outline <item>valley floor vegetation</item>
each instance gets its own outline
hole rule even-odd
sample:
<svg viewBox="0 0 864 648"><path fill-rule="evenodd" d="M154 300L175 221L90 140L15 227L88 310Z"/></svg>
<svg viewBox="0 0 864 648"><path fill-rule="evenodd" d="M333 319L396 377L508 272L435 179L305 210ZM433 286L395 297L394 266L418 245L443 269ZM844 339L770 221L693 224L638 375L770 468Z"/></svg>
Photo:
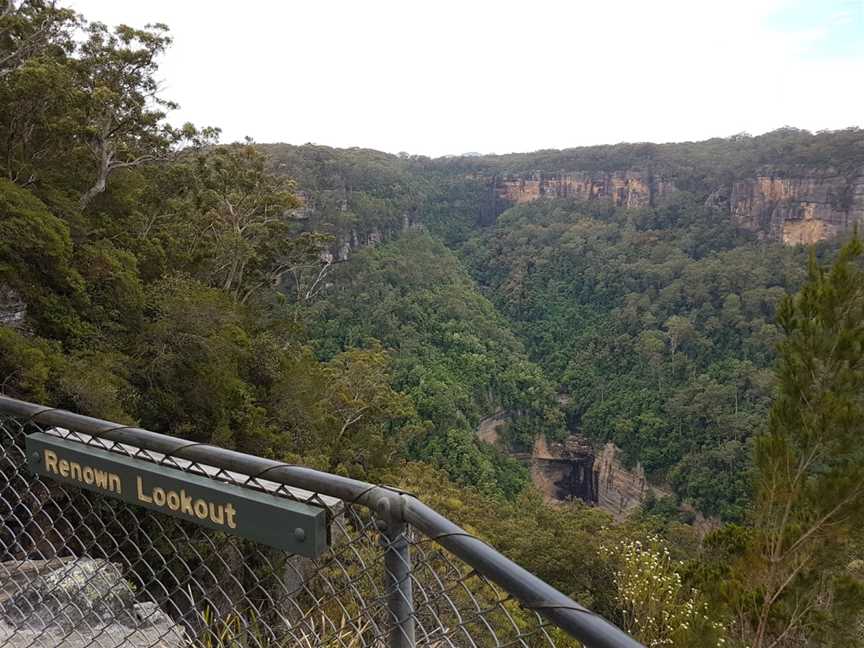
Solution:
<svg viewBox="0 0 864 648"><path fill-rule="evenodd" d="M766 164L824 164L843 169L863 164L861 130L815 134L787 129L764 135L678 145L623 145L511 156L441 159L311 146L218 144L218 128L171 124L156 78L159 55L172 43L166 25L108 27L44 0L27 0L0 8L0 392L183 437L407 488L547 581L654 646L722 645L764 647L864 646L864 276L861 241L822 243L812 251L770 243L737 229L706 198L712 187ZM512 453L528 451L539 434L558 440L574 430L596 444L612 441L675 494L620 522L580 501L547 506ZM497 210L487 179L497 174L542 169L611 170L650 164L674 178L681 191L665 203L638 209L551 199ZM501 451L474 438L479 420L499 410L510 413ZM686 506L719 521L706 536L687 522Z"/></svg>

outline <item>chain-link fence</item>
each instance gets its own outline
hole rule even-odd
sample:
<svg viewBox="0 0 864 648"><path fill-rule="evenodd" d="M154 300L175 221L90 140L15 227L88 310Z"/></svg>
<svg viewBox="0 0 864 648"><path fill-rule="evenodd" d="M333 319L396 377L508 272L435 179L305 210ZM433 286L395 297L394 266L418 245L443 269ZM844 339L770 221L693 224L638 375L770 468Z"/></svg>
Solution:
<svg viewBox="0 0 864 648"><path fill-rule="evenodd" d="M0 648L82 647L177 647L234 648L431 646L455 647L579 645L574 636L596 646L639 646L631 638L531 575L409 495L394 490L245 455L0 397ZM191 475L325 508L329 527L329 549L315 558L293 554L35 475L27 467L25 437L35 431L76 443L79 450L107 451Z"/></svg>

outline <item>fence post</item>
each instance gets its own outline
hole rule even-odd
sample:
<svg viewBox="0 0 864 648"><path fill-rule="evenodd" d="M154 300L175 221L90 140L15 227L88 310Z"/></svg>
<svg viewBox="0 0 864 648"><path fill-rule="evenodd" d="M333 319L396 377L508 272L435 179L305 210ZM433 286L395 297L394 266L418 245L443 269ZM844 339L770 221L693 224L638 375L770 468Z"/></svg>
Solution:
<svg viewBox="0 0 864 648"><path fill-rule="evenodd" d="M385 569L385 589L387 593L388 611L393 622L389 643L390 648L415 648L415 624L411 573L412 569L410 547L407 536L407 524L384 518L381 542L385 549L384 563Z"/></svg>

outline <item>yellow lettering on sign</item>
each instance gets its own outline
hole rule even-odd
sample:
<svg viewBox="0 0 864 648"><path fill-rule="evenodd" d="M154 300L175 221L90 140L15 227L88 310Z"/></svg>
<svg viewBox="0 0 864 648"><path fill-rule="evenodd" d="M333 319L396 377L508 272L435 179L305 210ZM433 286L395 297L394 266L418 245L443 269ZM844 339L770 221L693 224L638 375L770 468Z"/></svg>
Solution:
<svg viewBox="0 0 864 648"><path fill-rule="evenodd" d="M214 523L222 525L224 524L224 506L217 506L210 502L209 507L210 518Z"/></svg>
<svg viewBox="0 0 864 648"><path fill-rule="evenodd" d="M137 494L138 500L144 502L149 503L153 503L153 498L149 497L144 494L143 489L142 480L140 476L136 479L137 483Z"/></svg>
<svg viewBox="0 0 864 648"><path fill-rule="evenodd" d="M180 492L181 507L181 511L185 514L190 516L194 515L192 500L191 496L187 495L185 490L181 489Z"/></svg>
<svg viewBox="0 0 864 648"><path fill-rule="evenodd" d="M217 525L236 530L238 512L232 503L216 503L203 498L194 499L185 489L170 490L157 486L147 489L141 476L136 476L136 495L139 502L156 507L166 508L171 511L202 520L208 520ZM45 471L59 476L122 495L122 480L118 474L61 458L53 450L45 449L43 459Z"/></svg>
<svg viewBox="0 0 864 648"><path fill-rule="evenodd" d="M96 486L100 488L107 489L108 485L108 473L102 470L94 469L95 482Z"/></svg>
<svg viewBox="0 0 864 648"><path fill-rule="evenodd" d="M206 519L208 516L208 503L202 499L196 500L194 505L195 515L200 519Z"/></svg>
<svg viewBox="0 0 864 648"><path fill-rule="evenodd" d="M136 493L138 501L155 507L163 507L175 512L181 513L189 517L205 520L209 519L212 523L232 529L237 529L237 511L233 504L229 503L221 504L215 503L202 498L193 499L185 489L176 490L167 490L157 486L146 489L142 477L138 476L136 480Z"/></svg>
<svg viewBox="0 0 864 648"><path fill-rule="evenodd" d="M180 506L180 499L179 494L175 491L169 491L167 494L166 500L168 508L173 511L177 511Z"/></svg>
<svg viewBox="0 0 864 648"><path fill-rule="evenodd" d="M45 448L43 456L45 471L75 481L89 485L95 485L100 488L121 495L122 491L122 480L118 474L96 469L90 466L60 458L54 451Z"/></svg>
<svg viewBox="0 0 864 648"><path fill-rule="evenodd" d="M53 451L46 449L44 453L44 463L47 471L53 472L56 474L58 473L57 468L57 463L58 459L57 455Z"/></svg>

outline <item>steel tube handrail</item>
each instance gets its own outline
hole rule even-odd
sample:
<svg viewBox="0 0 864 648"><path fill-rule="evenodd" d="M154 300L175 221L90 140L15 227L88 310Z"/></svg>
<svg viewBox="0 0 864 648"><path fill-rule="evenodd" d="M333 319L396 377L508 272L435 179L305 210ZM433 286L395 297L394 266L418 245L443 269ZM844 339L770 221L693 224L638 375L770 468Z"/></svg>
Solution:
<svg viewBox="0 0 864 648"><path fill-rule="evenodd" d="M6 397L0 395L0 413L42 425L66 428L104 439L254 477L266 474L266 480L315 492L371 508L384 518L409 523L520 601L526 608L534 610L588 646L599 648L644 648L641 644L605 619L585 608L467 532L414 497L394 489L295 465L286 464L206 444L195 443L175 437Z"/></svg>

